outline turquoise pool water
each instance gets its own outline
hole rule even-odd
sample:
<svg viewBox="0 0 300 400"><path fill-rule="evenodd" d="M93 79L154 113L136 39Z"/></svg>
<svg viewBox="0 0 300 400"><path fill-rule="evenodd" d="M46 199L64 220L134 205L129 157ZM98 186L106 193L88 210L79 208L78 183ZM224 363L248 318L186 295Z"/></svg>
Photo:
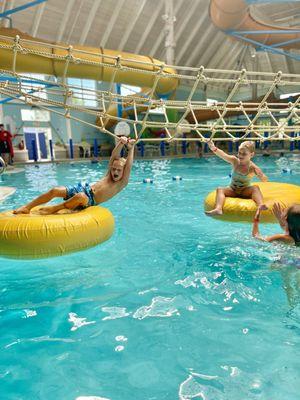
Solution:
<svg viewBox="0 0 300 400"><path fill-rule="evenodd" d="M151 161L135 162L130 183L126 189L105 205L113 212L116 222L115 234L107 243L85 251L51 259L24 261L1 258L0 307L0 398L7 400L100 400L172 400L176 399L235 400L298 400L300 389L300 290L299 249L259 242L251 239L251 225L226 223L205 217L203 213L203 199L214 187L228 184L229 165L214 158L197 160ZM18 188L17 193L0 205L1 210L18 206L53 185L70 184L81 179L95 180L104 173L107 164L86 164L28 166L23 173L2 176L1 184ZM283 174L276 158L256 158L271 180L300 184L300 176L296 158L290 159L294 174ZM261 231L266 234L279 231L275 225L264 225ZM141 183L144 177L153 177L153 185ZM174 175L182 175L183 181L171 181Z"/></svg>

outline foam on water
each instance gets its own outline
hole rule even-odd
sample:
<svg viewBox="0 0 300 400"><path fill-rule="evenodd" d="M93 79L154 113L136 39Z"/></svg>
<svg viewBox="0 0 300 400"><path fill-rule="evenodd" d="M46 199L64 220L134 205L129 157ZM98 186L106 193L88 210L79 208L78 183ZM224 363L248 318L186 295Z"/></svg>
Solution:
<svg viewBox="0 0 300 400"><path fill-rule="evenodd" d="M230 168L222 161L211 158L199 160L151 161L135 162L128 188L105 205L115 214L116 230L110 241L94 248L62 257L39 260L10 260L1 258L0 305L0 384L5 400L59 399L70 400L127 400L131 399L172 400L177 399L236 400L246 399L299 400L300 290L299 249L259 242L250 237L251 227L247 224L226 223L205 217L203 213L203 198L215 187L228 184ZM18 206L53 186L71 184L81 180L95 181L105 173L107 163L56 165L26 166L24 171L13 175L2 175L2 185L18 188L17 192L0 204L1 210ZM300 184L297 164L293 165L293 174L282 174L280 163L269 157L256 159L257 163L272 180ZM279 232L275 224L261 227L263 234ZM142 184L145 176L153 177L153 185ZM174 183L172 176L182 176L182 181Z"/></svg>

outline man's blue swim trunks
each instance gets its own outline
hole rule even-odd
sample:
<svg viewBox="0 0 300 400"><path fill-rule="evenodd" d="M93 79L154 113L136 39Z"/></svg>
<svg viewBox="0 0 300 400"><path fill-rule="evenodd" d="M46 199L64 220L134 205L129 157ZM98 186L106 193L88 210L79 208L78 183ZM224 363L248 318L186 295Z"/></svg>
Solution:
<svg viewBox="0 0 300 400"><path fill-rule="evenodd" d="M80 182L73 186L66 186L66 190L67 194L64 200L67 200L74 196L75 194L80 193L85 193L89 200L87 205L85 206L87 207L96 205L92 189L91 188L89 183L85 182Z"/></svg>

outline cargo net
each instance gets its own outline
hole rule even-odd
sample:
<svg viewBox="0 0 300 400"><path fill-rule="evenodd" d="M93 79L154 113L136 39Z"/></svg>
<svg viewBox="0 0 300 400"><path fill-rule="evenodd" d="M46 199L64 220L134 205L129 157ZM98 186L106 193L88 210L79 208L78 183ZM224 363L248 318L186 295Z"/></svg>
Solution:
<svg viewBox="0 0 300 400"><path fill-rule="evenodd" d="M210 139L221 141L259 140L257 141L297 140L300 129L300 117L299 113L300 91L300 75L285 74L281 72L273 73L265 73L242 70L238 71L174 66L129 60L124 58L92 53L72 48L43 43L34 42L17 37L13 38L2 37L1 48L12 52L10 69L0 70L0 93L8 101L12 99L72 119L115 137L114 127L118 122L123 121L130 125L132 134L138 141L199 141L204 142ZM69 73L73 66L79 64L97 69L105 68L111 71L107 90L96 90L68 84L67 76L77 76ZM63 65L60 78L38 79L17 72L18 56L38 56L42 64L46 58ZM115 92L116 83L127 74L143 76L152 82L151 87L128 96L123 96ZM168 98L159 98L158 89L162 80L172 80L174 88ZM204 93L223 93L223 101L199 101L199 92ZM96 99L97 107L93 108L76 103L76 99ZM182 86L190 88L184 100L176 100L176 94ZM146 130L163 130L163 134L154 138L145 137ZM285 99L281 98L284 93L294 93ZM94 123L87 115L95 117ZM159 118L153 117L156 112ZM174 115L171 121L170 112Z"/></svg>

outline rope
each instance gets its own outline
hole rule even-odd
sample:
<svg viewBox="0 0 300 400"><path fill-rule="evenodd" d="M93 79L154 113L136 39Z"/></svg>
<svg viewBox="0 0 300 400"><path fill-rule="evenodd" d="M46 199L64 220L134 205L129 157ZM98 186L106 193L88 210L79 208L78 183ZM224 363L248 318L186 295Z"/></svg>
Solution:
<svg viewBox="0 0 300 400"><path fill-rule="evenodd" d="M207 141L208 137L220 141L236 141L248 138L261 141L292 140L299 140L300 137L293 137L294 132L300 132L300 96L286 104L269 98L275 89L287 87L300 88L300 74L264 73L243 70L239 71L225 70L172 66L139 60L135 60L112 56L101 53L97 54L67 46L56 45L24 39L0 36L0 49L10 50L13 56L10 70L0 70L0 93L15 100L38 107L93 127L113 137L117 137L105 127L110 120L116 123L123 120L132 126L135 138L140 141ZM62 80L57 82L29 77L16 72L18 54L29 54L57 61L64 62ZM109 86L109 90L104 91L68 84L67 79L69 69L74 63L92 66L98 69L107 68L112 70ZM112 92L118 76L127 72L153 76L151 88L145 97L138 94L123 96ZM156 91L160 82L166 79L174 79L191 83L191 88L186 100L169 100L157 99ZM199 85L230 89L225 101L209 105L204 101L192 100ZM254 102L240 101L237 96L242 95L244 88L255 84L264 93L261 99ZM147 128L165 129L166 138L144 138L144 133ZM92 124L71 114L75 112L81 112L98 117L98 123ZM83 98L97 101L101 108L98 110L75 103ZM133 118L114 115L119 104L131 109ZM150 117L152 110L159 107L162 109L163 121L152 121ZM178 110L181 114L176 123L168 120L168 110ZM231 123L232 118L239 114L244 118L243 125L238 126ZM192 136L187 138L178 137L176 131L193 131ZM270 127L263 124L262 119L266 116L272 121ZM292 126L288 124L293 118L297 122ZM264 137L264 131L269 131L269 137ZM93 55L93 61L86 57ZM189 119L189 125L184 121ZM176 73L171 72L176 68ZM205 121L204 115L208 116ZM94 60L98 57L99 61Z"/></svg>

